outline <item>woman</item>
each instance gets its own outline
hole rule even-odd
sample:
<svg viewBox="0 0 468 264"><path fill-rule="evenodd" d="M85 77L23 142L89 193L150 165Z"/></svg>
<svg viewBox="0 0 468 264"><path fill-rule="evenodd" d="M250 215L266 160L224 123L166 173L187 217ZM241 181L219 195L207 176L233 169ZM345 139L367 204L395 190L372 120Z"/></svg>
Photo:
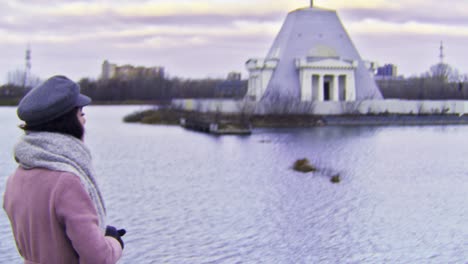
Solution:
<svg viewBox="0 0 468 264"><path fill-rule="evenodd" d="M17 111L18 117L26 123L20 126L26 132L14 149L15 159L19 165L15 173L8 178L4 199L4 208L10 220L18 250L25 263L115 263L120 259L124 245L121 236L125 235L125 230L105 225L105 206L94 176L90 152L83 142L85 120L82 108L91 102L90 98L81 94L79 86L64 76L54 76L32 90L20 101Z"/></svg>

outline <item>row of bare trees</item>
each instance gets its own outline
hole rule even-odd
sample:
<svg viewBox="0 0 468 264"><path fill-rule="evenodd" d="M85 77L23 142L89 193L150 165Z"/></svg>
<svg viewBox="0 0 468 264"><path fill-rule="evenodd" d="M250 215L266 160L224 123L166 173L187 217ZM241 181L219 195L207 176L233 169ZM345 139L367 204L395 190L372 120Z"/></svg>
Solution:
<svg viewBox="0 0 468 264"><path fill-rule="evenodd" d="M223 89L228 81L219 79L202 79L198 80L177 78L167 79L160 77L154 77L150 78L120 79L101 80L95 81L88 79L82 79L79 83L83 93L98 101L121 101L136 100L143 101L147 100L156 101L166 101L175 98L239 98L243 97L247 89L247 84L243 82L236 86Z"/></svg>
<svg viewBox="0 0 468 264"><path fill-rule="evenodd" d="M439 63L430 67L429 71L417 77L416 76L408 78L388 79L377 80L377 83L384 97L388 99L390 98L414 100L468 100L468 76L460 74L457 69L453 68L449 65L444 63Z"/></svg>
<svg viewBox="0 0 468 264"><path fill-rule="evenodd" d="M243 98L247 90L247 81L228 81L220 79L189 79L175 78L167 79L163 77L141 77L130 79L94 80L87 78L81 79L79 83L83 93L91 97L96 101L117 102L137 100L142 101L165 101L175 98ZM457 99L468 100L468 76L459 74L457 70L444 63L440 63L431 67L429 71L417 77L378 80L377 83L383 95L387 99L391 98L415 100L440 100ZM0 103L9 101L9 103L17 101L30 89L40 82L39 78L32 76L25 82L25 74L22 70L8 73L8 83L0 87ZM274 107L287 107L287 105L278 105Z"/></svg>
<svg viewBox="0 0 468 264"><path fill-rule="evenodd" d="M79 81L81 92L91 97L94 101L101 102L115 102L117 103L127 101L167 101L174 98L242 98L245 94L247 90L247 85L246 81L228 81L221 79L190 79L174 78L168 79L161 77L149 77L145 78L96 80L84 78ZM21 97L35 85L25 85L20 81L9 80L7 85L0 86L0 104L4 103L13 104L19 101Z"/></svg>
<svg viewBox="0 0 468 264"><path fill-rule="evenodd" d="M413 77L408 79L386 80L378 80L377 83L385 99L395 98L397 99L420 100L468 100L468 82L444 82L440 80L426 77Z"/></svg>

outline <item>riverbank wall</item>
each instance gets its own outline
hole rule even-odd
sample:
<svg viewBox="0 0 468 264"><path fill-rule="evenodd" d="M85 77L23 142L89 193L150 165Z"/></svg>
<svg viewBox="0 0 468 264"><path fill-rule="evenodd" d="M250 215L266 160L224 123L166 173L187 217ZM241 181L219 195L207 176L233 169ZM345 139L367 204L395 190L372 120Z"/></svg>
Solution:
<svg viewBox="0 0 468 264"><path fill-rule="evenodd" d="M176 109L205 113L210 112L232 114L246 113L259 115L278 114L297 114L330 116L343 115L364 115L368 116L377 115L406 115L404 116L444 115L463 116L468 110L468 101L462 100L428 100L424 101L391 99L385 100L343 101L337 102L333 101L321 102L301 102L289 101L267 102L255 102L247 100L216 100L182 99L172 100L172 107Z"/></svg>

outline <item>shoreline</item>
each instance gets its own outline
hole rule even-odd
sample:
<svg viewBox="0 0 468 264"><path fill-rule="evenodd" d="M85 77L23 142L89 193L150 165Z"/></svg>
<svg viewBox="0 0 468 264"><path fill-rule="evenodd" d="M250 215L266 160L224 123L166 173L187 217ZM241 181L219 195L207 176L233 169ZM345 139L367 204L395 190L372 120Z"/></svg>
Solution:
<svg viewBox="0 0 468 264"><path fill-rule="evenodd" d="M143 100L139 100L117 101L97 101L93 100L90 105L90 106L97 105L95 106L106 105L113 105L117 106L122 105L143 105L141 106L148 105L169 105L171 101L163 101L147 100L149 101ZM16 106L18 105L21 98L17 98L13 99L0 99L0 106Z"/></svg>
<svg viewBox="0 0 468 264"><path fill-rule="evenodd" d="M345 115L337 116L324 116L323 118L327 125L340 125L345 126L362 125L385 126L411 126L434 125L468 125L468 115L441 114L427 115L404 115L392 114L390 115L355 115L349 116Z"/></svg>
<svg viewBox="0 0 468 264"><path fill-rule="evenodd" d="M284 115L277 114L261 115L237 114L226 114L209 112L203 113L199 112L178 110L164 108L162 109L154 109L131 113L124 117L124 122L149 124L180 125L180 119L193 120L200 123L228 125L237 128L275 128L331 126L410 126L433 125L468 125L468 115L442 114L424 115L392 114L385 114L377 115L373 114L363 115L300 115L296 114Z"/></svg>

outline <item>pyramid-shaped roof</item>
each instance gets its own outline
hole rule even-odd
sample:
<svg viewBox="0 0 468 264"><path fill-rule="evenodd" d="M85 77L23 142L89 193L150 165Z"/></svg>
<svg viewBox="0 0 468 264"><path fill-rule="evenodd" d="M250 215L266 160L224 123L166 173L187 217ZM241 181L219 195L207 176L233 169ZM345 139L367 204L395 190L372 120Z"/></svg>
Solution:
<svg viewBox="0 0 468 264"><path fill-rule="evenodd" d="M298 71L295 65L295 60L303 58L338 58L345 61L357 61L357 67L355 73L356 100L373 99L382 99L382 96L370 72L361 58L335 11L331 10L313 7L294 10L289 13L281 29L269 51L266 59L278 59L278 64L269 82L262 100L266 100L275 98L285 98L300 99L300 84Z"/></svg>

